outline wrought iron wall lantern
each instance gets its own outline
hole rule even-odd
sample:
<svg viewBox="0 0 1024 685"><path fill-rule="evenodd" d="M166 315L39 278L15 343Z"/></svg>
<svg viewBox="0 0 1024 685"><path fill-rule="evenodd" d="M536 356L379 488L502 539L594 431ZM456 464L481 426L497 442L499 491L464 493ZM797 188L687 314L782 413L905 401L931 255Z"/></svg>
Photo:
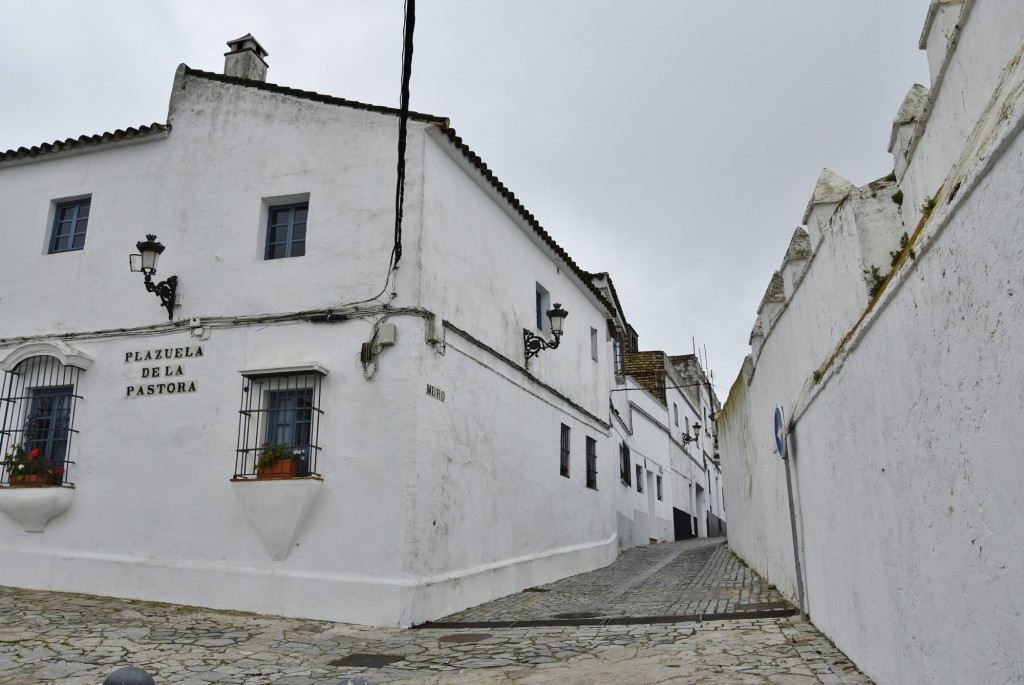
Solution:
<svg viewBox="0 0 1024 685"><path fill-rule="evenodd" d="M523 332L526 360L538 355L541 350L558 348L560 342L560 338L563 333L564 320L569 313L563 309L559 303L555 303L554 308L546 312L551 325L551 330L554 340L548 341L525 328Z"/></svg>
<svg viewBox="0 0 1024 685"><path fill-rule="evenodd" d="M165 280L154 284L152 277L155 273L159 256L164 251L165 246L156 241L156 236L152 234L147 234L147 240L138 242L136 246L140 253L130 255L130 267L132 272L142 272L144 276L144 282L147 291L155 293L159 298L163 307L168 311L168 320L173 320L177 281L177 276L172 275Z"/></svg>
<svg viewBox="0 0 1024 685"><path fill-rule="evenodd" d="M683 434L682 439L683 445L688 444L692 442L696 443L699 439L699 432L702 425L698 422L693 424L694 434L693 436L687 434Z"/></svg>

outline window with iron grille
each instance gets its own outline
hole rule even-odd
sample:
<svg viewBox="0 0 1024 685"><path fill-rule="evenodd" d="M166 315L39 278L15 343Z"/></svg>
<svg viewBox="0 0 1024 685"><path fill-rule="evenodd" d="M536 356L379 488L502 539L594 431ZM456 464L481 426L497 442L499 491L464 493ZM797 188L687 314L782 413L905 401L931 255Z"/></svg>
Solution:
<svg viewBox="0 0 1024 685"><path fill-rule="evenodd" d="M322 379L327 370L318 365L242 372L243 380L234 478L239 479L259 476L266 463L259 463L275 449L285 455L282 460L296 462L295 475L299 477L318 476L317 463L321 448L318 444L319 425L323 412L320 408Z"/></svg>
<svg viewBox="0 0 1024 685"><path fill-rule="evenodd" d="M306 227L308 212L308 202L274 206L269 208L265 260L303 256L305 253Z"/></svg>
<svg viewBox="0 0 1024 685"><path fill-rule="evenodd" d="M615 375L621 377L625 375L624 352L624 344L622 338L618 335L613 338L614 370Z"/></svg>
<svg viewBox="0 0 1024 685"><path fill-rule="evenodd" d="M663 481L661 475L656 475L656 495L658 500L663 500Z"/></svg>
<svg viewBox="0 0 1024 685"><path fill-rule="evenodd" d="M57 204L54 219L49 247L49 253L55 253L83 249L89 218L91 203L91 197Z"/></svg>
<svg viewBox="0 0 1024 685"><path fill-rule="evenodd" d="M586 441L586 487L597 490L597 467L596 444L596 440L587 436Z"/></svg>
<svg viewBox="0 0 1024 685"><path fill-rule="evenodd" d="M636 465L636 489L638 493L644 493L643 478L643 467L640 465Z"/></svg>
<svg viewBox="0 0 1024 685"><path fill-rule="evenodd" d="M561 423L560 463L560 474L565 477L570 477L570 427Z"/></svg>
<svg viewBox="0 0 1024 685"><path fill-rule="evenodd" d="M70 448L72 436L77 432L74 428L74 419L80 368L63 364L55 356L39 355L24 360L5 374L0 399L0 416L2 420L0 431L0 445L7 447L4 453L5 467L0 475L0 484L22 484L28 478L50 485L71 484L69 469L72 464Z"/></svg>
<svg viewBox="0 0 1024 685"><path fill-rule="evenodd" d="M620 478L623 483L628 486L631 486L631 476L630 449L624 442L620 444Z"/></svg>

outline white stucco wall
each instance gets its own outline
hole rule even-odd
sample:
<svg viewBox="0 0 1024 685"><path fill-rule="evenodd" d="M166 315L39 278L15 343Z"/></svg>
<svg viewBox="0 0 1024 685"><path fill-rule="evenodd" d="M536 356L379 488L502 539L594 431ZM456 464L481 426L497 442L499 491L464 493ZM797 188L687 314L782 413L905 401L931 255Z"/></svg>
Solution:
<svg viewBox="0 0 1024 685"><path fill-rule="evenodd" d="M167 247L161 258L157 280L177 273L182 304L175 318L229 314L236 316L329 307L373 297L383 287L392 242L394 218L394 117L188 76L180 68L174 83L169 116L172 131L167 138L73 155L54 155L33 163L0 166L0 189L14 231L0 258L6 274L4 299L0 300L0 338L13 334L16 321L18 335L46 334L57 330L99 330L152 324L159 309L154 297L141 286L139 274L129 273L126 256L151 232ZM264 260L265 198L309 194L306 255L299 259ZM84 250L47 255L54 200L88 194L92 196L90 220ZM421 210L422 156L409 156L405 214L409 242L414 242ZM399 273L397 306L416 301L418 280L413 259L407 259ZM47 303L47 317L32 315L39 302ZM412 139L423 132L414 122ZM88 289L73 286L87 281Z"/></svg>
<svg viewBox="0 0 1024 685"><path fill-rule="evenodd" d="M1020 60L1021 36L1024 31L1024 7L1021 3L1001 0L978 0L954 6L958 9L967 6L970 12L965 21L957 13L958 45L944 57L945 66L941 80L931 84L932 100L924 127L918 131L907 171L901 181L901 187L905 195L904 212L908 228L916 225L921 215L920 209L927 199L935 196L945 182L947 193L951 186L962 179L959 174L946 179L980 118L994 113L985 111L992 95L1009 63ZM931 59L933 39L936 39L936 52L944 41L938 40L939 31L933 30L929 35L929 54Z"/></svg>
<svg viewBox="0 0 1024 685"><path fill-rule="evenodd" d="M607 333L608 311L565 264L553 256L537 235L482 178L477 171L469 169L461 153L446 139L433 133L424 139L426 179L422 260L432 268L423 270L423 305L461 329L472 332L481 341L517 364L524 363L523 329L540 333L536 327L536 285L541 284L550 294L551 304L558 303L568 312L559 348L541 353L529 361L529 371L541 381L562 390L567 396L597 416L607 417L607 393L613 383L611 368L612 345ZM590 328L598 330L599 354L596 363L591 356Z"/></svg>
<svg viewBox="0 0 1024 685"><path fill-rule="evenodd" d="M804 279L766 340L756 364L746 363L718 420L730 517L730 545L767 579L795 597L795 578L783 466L772 446L770 419L774 405L782 404L796 424L790 434L808 608L811 619L879 685L903 683L1015 682L1024 677L1020 656L1021 568L1021 458L1024 373L1016 352L1024 327L1024 305L1020 304L1022 241L1020 189L1024 184L1024 103L1019 96L1024 74L1015 58L1023 34L1019 7L1014 2L976 1L944 74L964 79L944 82L904 179L906 226L914 237L914 258L908 256L860 323L856 308L836 310L831 297L804 298L819 266L856 252L832 250L826 234ZM923 188L932 183L931 196L946 177L961 183L955 195L948 184L929 216L919 225ZM843 209L833 219L833 240L863 227L862 218ZM999 88L993 89L992 77L1009 64ZM828 271L853 274L851 267L836 263ZM825 371L819 382L807 378L816 368Z"/></svg>
<svg viewBox="0 0 1024 685"><path fill-rule="evenodd" d="M886 308L880 310L862 340L797 423L809 597L813 620L879 683L924 682L1011 682L1024 676L1018 650L1024 635L1019 620L1024 583L1016 570L1024 563L1020 534L1024 521L1020 490L1023 435L1019 420L1024 404L1020 391L1024 378L1015 343L1024 332L1024 305L1018 302L1023 231L1018 210L1024 142L1018 137L988 175L989 179L964 202L936 242L919 257Z"/></svg>
<svg viewBox="0 0 1024 685"><path fill-rule="evenodd" d="M386 350L387 382L365 383L356 354L370 327L362 321L333 325L296 324L215 330L200 344L186 333L74 342L95 361L80 377L70 477L75 486L72 508L49 523L42 534L26 533L11 519L0 516L0 547L6 563L0 565L0 584L160 600L278 614L397 624L402 591L416 580L408 568L404 539L410 524L405 495L412 478L405 461L417 442L411 433L393 430L394 417L413 413L419 396L408 389L414 377L406 377L415 348L407 344ZM318 470L323 476L323 489L286 560L272 560L247 520L229 482L234 470L242 379L237 370L313 361L325 365ZM130 350L201 344L204 356L184 363L185 376L198 382L196 393L126 398L126 387L137 382L141 365L123 361ZM415 338L416 319L398 323L408 337Z"/></svg>

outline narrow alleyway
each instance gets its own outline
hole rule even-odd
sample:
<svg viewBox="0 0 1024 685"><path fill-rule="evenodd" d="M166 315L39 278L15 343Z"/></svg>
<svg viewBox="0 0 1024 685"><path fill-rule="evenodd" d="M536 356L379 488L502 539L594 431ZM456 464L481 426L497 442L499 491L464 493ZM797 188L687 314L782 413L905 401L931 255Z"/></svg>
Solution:
<svg viewBox="0 0 1024 685"><path fill-rule="evenodd" d="M97 685L115 668L128 664L144 667L161 683L219 683L243 685L438 684L685 684L868 685L872 684L809 623L797 621L793 608L729 552L722 539L663 544L630 550L609 567L502 598L412 630L384 629L96 597L0 588L0 683L7 685Z"/></svg>

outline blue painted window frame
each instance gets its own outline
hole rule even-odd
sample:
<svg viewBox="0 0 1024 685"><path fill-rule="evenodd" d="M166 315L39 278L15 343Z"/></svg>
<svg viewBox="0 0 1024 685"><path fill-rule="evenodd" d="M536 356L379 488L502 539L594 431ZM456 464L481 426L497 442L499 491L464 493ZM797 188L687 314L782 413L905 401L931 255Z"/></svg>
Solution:
<svg viewBox="0 0 1024 685"><path fill-rule="evenodd" d="M265 260L304 256L309 202L269 206L265 251Z"/></svg>
<svg viewBox="0 0 1024 685"><path fill-rule="evenodd" d="M56 206L49 247L50 254L84 249L84 246L91 208L91 197L59 203Z"/></svg>
<svg viewBox="0 0 1024 685"><path fill-rule="evenodd" d="M314 403L313 388L299 388L284 390L273 390L269 393L266 443L287 445L296 451L302 450L303 455L299 458L298 475L310 475L309 456L312 440L312 430Z"/></svg>
<svg viewBox="0 0 1024 685"><path fill-rule="evenodd" d="M52 469L59 469L65 463L70 435L72 401L75 387L68 385L31 388L30 393L30 403L24 433L24 446L27 452L38 448L44 459L50 464ZM58 483L63 482L63 473L54 476L53 482Z"/></svg>

